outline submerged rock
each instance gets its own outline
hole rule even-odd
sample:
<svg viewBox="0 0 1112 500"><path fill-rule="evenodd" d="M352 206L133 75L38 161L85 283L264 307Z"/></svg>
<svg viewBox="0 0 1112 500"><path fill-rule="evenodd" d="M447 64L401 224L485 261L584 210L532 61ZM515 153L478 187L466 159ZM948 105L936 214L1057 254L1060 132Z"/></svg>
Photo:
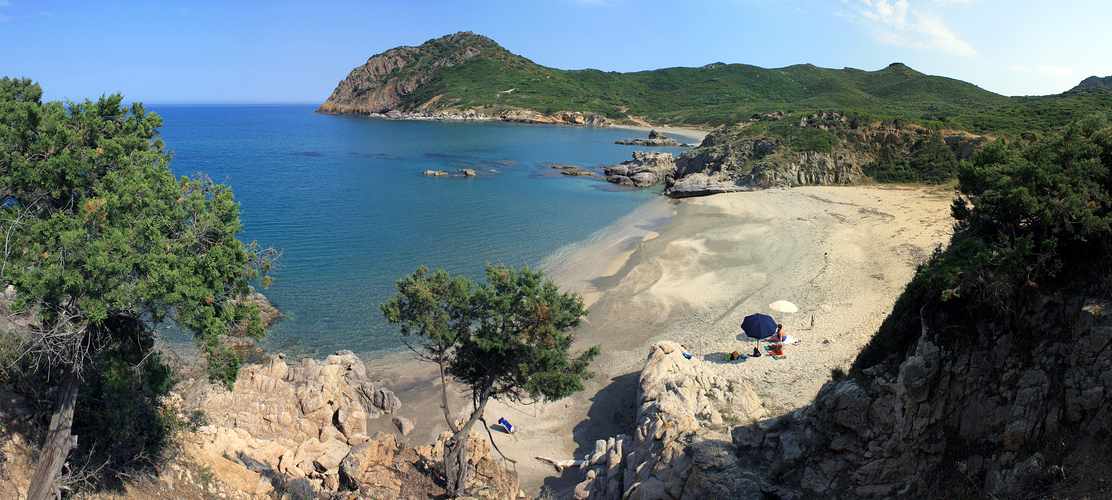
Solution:
<svg viewBox="0 0 1112 500"><path fill-rule="evenodd" d="M550 168L561 170L561 174L567 176L595 176L596 173L578 166L562 164L551 164Z"/></svg>

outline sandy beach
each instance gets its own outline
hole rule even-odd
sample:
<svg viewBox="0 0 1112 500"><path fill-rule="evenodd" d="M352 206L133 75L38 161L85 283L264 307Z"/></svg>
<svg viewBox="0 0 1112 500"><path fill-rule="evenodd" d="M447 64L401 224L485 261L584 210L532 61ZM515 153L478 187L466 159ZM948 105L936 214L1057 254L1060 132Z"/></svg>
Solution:
<svg viewBox="0 0 1112 500"><path fill-rule="evenodd" d="M594 440L632 431L637 379L650 345L659 340L677 340L723 376L749 381L772 417L809 404L834 368L847 368L883 320L919 264L948 239L953 226L948 211L953 192L938 188L870 187L805 187L729 194L675 201L664 199L622 223L626 226L642 226L642 232L617 230L566 253L562 269L551 274L561 286L582 292L591 304L588 317L577 331L579 349L599 343L603 351L591 367L598 375L586 383L586 390L564 400L527 405L490 404L485 415L490 425L503 416L519 428L512 436L493 428L496 446L514 463L506 463L519 472L524 492L533 497L545 486L561 493L575 484L579 472L573 468L559 473L534 457L573 458L593 450ZM418 428L404 440L414 445L431 443L446 427L439 405L439 388L433 364L418 363L411 354L366 361L372 378L395 391L404 404L400 414L413 420ZM766 356L725 362L722 355L735 350L749 355L758 344L739 329L743 317L756 312L771 314L783 323L790 334L803 340L803 344L788 347L783 361ZM795 314L776 313L767 306L775 300L789 300L800 308ZM660 221L661 211L672 211L669 221L654 231L651 221ZM456 395L453 410L458 417L467 403ZM382 430L398 432L385 418L373 425Z"/></svg>
<svg viewBox="0 0 1112 500"><path fill-rule="evenodd" d="M664 126L615 125L610 125L615 128L626 129L636 133L630 138L647 138L650 131L655 130L682 143L693 143L697 145L701 142L710 131L695 128Z"/></svg>

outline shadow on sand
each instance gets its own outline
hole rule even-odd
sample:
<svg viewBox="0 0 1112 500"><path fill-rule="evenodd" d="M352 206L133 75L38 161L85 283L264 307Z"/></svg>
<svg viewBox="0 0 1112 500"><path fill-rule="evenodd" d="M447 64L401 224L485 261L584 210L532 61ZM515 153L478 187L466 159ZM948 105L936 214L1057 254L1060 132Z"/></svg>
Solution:
<svg viewBox="0 0 1112 500"><path fill-rule="evenodd" d="M738 350L739 354L739 359L729 359L731 354L727 352L718 352L706 354L703 357L703 361L708 363L723 364L728 364L743 363L747 361L750 356Z"/></svg>
<svg viewBox="0 0 1112 500"><path fill-rule="evenodd" d="M632 436L635 426L637 390L640 374L638 370L614 378L590 399L591 405L587 413L587 418L573 427L573 438L576 445L573 457L579 459L594 451L596 440L610 438L623 433ZM579 467L569 467L544 480L544 487L557 493L560 498L570 498L570 493L579 480Z"/></svg>

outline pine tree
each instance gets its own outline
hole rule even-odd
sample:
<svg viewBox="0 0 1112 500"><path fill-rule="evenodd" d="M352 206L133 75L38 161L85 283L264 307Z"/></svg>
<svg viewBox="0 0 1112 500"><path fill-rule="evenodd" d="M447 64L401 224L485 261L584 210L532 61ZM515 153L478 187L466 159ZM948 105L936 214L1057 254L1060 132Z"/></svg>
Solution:
<svg viewBox="0 0 1112 500"><path fill-rule="evenodd" d="M87 363L102 349L125 336L150 335L149 323L170 319L192 334L208 357L211 376L231 384L238 368L238 358L216 338L233 324L251 317L252 333L261 336L256 309L234 299L248 292L248 283L262 275L262 285L270 284L266 274L274 254L240 242L235 235L240 232L239 207L228 188L201 176L176 179L169 169L170 156L157 136L162 119L139 104L121 108L122 96L116 94L91 102L41 102L42 89L28 79L0 79L0 233L4 237L0 282L16 287L16 308L37 313L26 356L62 371L56 412L32 484L32 499L45 495L77 439L70 432L79 379Z"/></svg>
<svg viewBox="0 0 1112 500"><path fill-rule="evenodd" d="M425 267L397 282L398 295L379 306L387 320L401 325L402 336L421 336L424 344L417 351L426 359L440 364L442 381L449 376L465 385L471 394L472 410L464 424L458 425L449 412L446 387L442 382L444 416L453 434L446 451L445 471L450 491L457 496L463 494L470 472L467 466L467 436L475 423L482 420L485 407L492 397L520 403L526 398L558 400L583 389L582 381L593 376L586 368L599 352L598 346L590 347L575 358L569 354L574 338L570 330L577 326L586 313L581 296L572 292L560 292L555 284L540 271L526 267L520 270L487 264L485 283L475 288L465 277L452 278L442 269L430 275Z"/></svg>

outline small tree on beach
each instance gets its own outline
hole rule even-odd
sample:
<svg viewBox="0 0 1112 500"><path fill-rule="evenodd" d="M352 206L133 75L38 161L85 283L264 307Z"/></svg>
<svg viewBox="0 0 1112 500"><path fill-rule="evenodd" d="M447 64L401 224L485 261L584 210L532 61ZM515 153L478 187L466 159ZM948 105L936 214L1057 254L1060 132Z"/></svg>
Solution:
<svg viewBox="0 0 1112 500"><path fill-rule="evenodd" d="M476 287L464 277L451 278L443 269L430 275L425 267L397 282L398 295L379 305L386 319L400 325L403 337L419 336L424 339L420 349L409 346L423 358L439 365L442 384L442 407L453 436L446 449L445 470L449 490L454 496L463 494L470 472L468 465L467 436L476 422L483 419L483 412L491 397L521 403L524 398L558 400L583 389L582 381L595 375L586 368L599 352L599 346L592 346L574 358L569 352L575 336L568 331L578 325L586 313L581 296L573 292L560 292L555 284L540 271L526 267L520 270L487 264L487 282ZM462 426L453 419L448 406L446 380L449 376L464 384L470 392L472 412Z"/></svg>

